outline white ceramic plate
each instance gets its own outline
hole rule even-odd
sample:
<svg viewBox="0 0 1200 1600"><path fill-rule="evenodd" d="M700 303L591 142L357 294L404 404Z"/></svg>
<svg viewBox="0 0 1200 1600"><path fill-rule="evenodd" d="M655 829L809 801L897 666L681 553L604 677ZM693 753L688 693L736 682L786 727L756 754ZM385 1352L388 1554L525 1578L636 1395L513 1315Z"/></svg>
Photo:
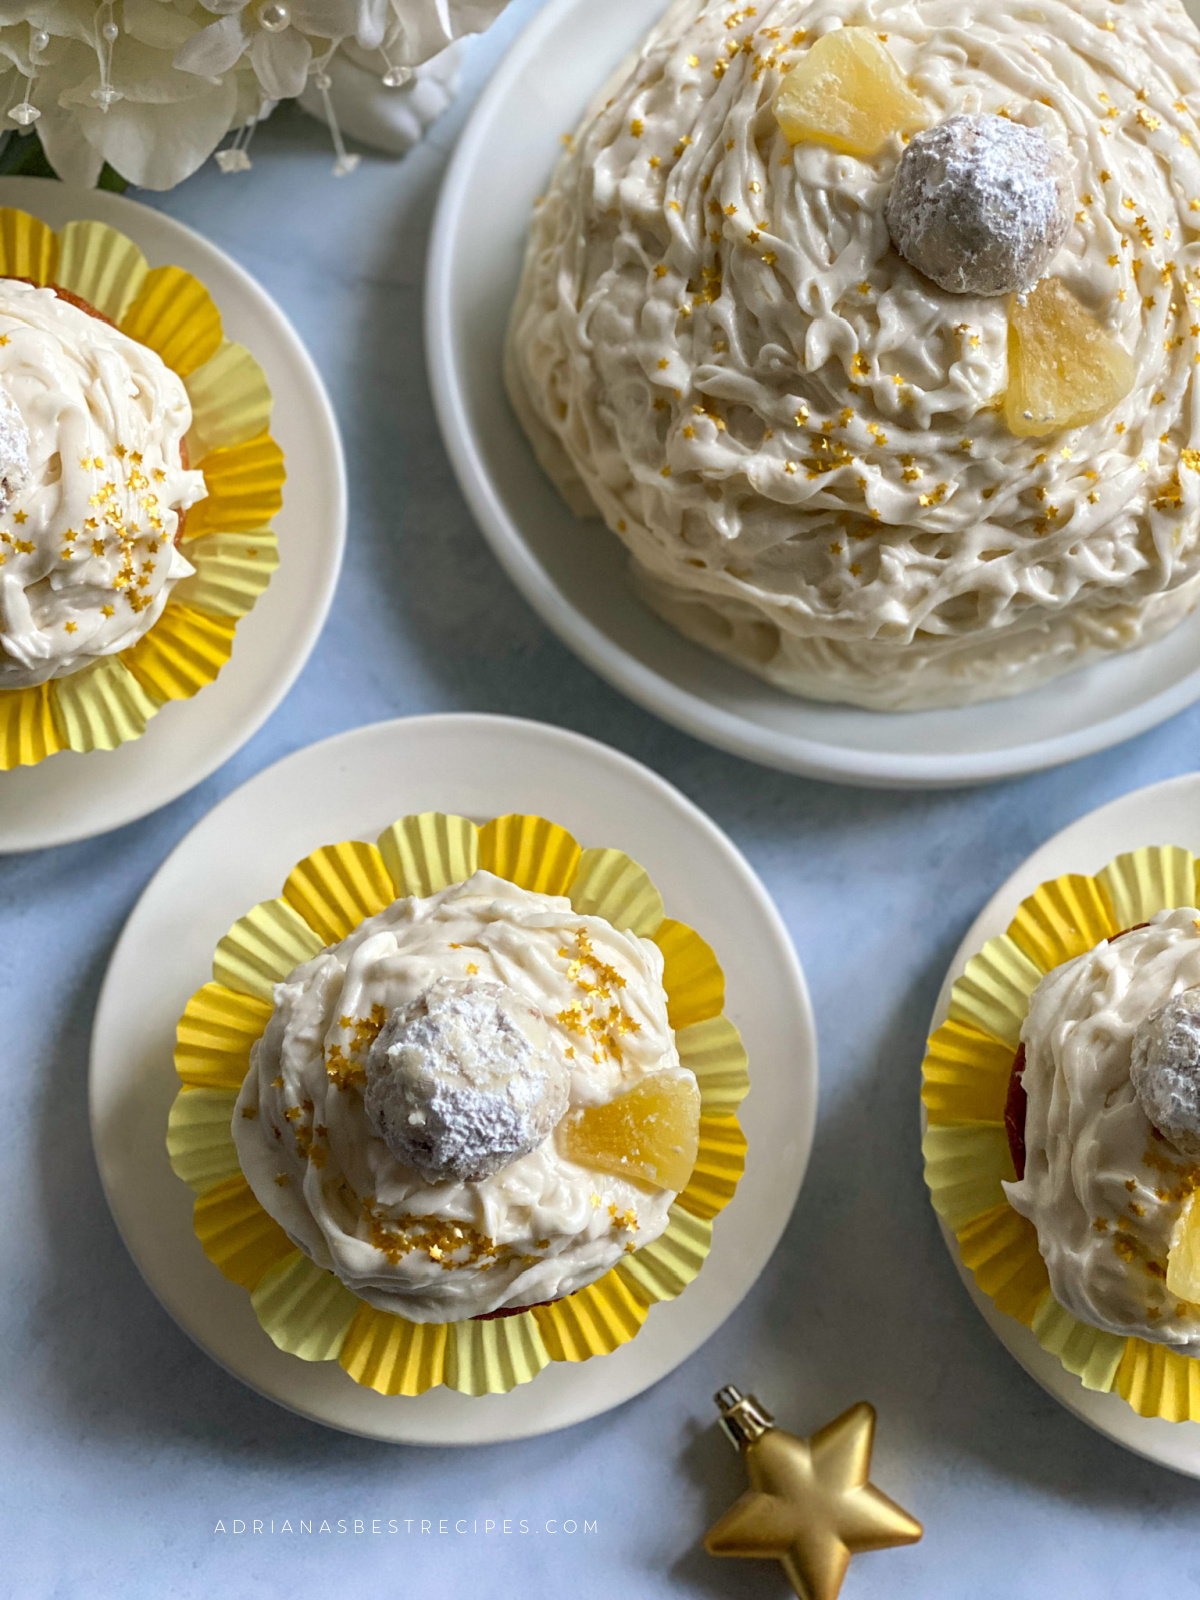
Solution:
<svg viewBox="0 0 1200 1600"><path fill-rule="evenodd" d="M770 1256L794 1205L810 1150L816 1103L816 1039L805 982L784 925L758 878L729 840L691 803L648 769L588 739L537 723L487 716L445 715L375 724L305 749L260 774L224 801L183 840L145 890L114 951L96 1012L89 1072L92 1131L100 1173L118 1228L148 1284L177 1322L222 1365L263 1394L309 1417L344 1430L393 1441L467 1444L536 1435L596 1415L640 1393L690 1355L736 1309ZM164 1142L168 1111L178 1087L172 1063L175 1024L190 994L209 977L213 947L235 919L260 899L276 895L295 861L323 843L376 834L403 814L431 809L484 818L509 811L540 812L569 827L583 843L619 845L648 868L672 913L712 939L726 971L728 1014L744 1034L753 1084L740 1117L750 1145L747 1170L734 1199L716 1221L713 1250L700 1276L677 1301L655 1306L637 1338L611 1355L577 1366L556 1363L508 1395L471 1398L439 1388L417 1398L384 1397L355 1384L335 1362L305 1363L276 1349L258 1324L245 1291L224 1280L205 1258L191 1228L192 1196L168 1165Z"/></svg>
<svg viewBox="0 0 1200 1600"><path fill-rule="evenodd" d="M1128 794L1071 824L1032 854L994 895L965 936L947 974L930 1027L932 1033L946 1018L952 985L985 941L1004 932L1021 901L1043 882L1068 873L1094 874L1119 854L1149 845L1180 845L1200 855L1200 774L1189 774ZM1141 1418L1119 1396L1088 1391L1039 1345L1031 1331L999 1310L979 1289L962 1263L953 1233L942 1223L942 1232L952 1257L973 1300L999 1339L1043 1388L1091 1426L1136 1453L1200 1479L1200 1425Z"/></svg>
<svg viewBox="0 0 1200 1600"><path fill-rule="evenodd" d="M120 196L78 189L47 179L0 178L0 205L24 208L56 228L73 219L98 219L123 231L137 243L152 265L174 263L195 274L210 290L220 310L227 337L245 344L264 368L275 398L271 429L284 451L288 475L282 509L275 522L280 544L280 566L253 611L239 622L233 654L217 681L188 701L169 703L153 718L144 737L110 752L60 753L37 766L0 774L0 853L23 851L94 836L146 815L195 786L235 753L260 727L296 679L324 624L340 568L346 521L345 471L337 425L321 379L289 321L261 287L224 253L175 220Z"/></svg>
<svg viewBox="0 0 1200 1600"><path fill-rule="evenodd" d="M1154 647L1088 669L1016 699L951 711L886 714L795 699L689 643L659 620L632 594L622 546L600 523L575 519L542 474L507 402L501 378L501 347L521 264L530 209L560 151L560 135L574 128L585 105L663 7L645 0L550 0L501 64L462 136L438 206L427 276L427 346L435 398L447 447L471 508L502 565L540 615L581 658L635 701L703 740L770 766L850 783L911 787L971 783L1047 767L1113 745L1165 719L1200 697L1200 611Z"/></svg>

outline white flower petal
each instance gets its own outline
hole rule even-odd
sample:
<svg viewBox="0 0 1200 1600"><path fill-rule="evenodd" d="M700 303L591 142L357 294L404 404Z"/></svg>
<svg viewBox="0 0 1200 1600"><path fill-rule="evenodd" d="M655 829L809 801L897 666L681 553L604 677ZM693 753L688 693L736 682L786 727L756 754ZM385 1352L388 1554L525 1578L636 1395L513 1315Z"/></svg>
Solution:
<svg viewBox="0 0 1200 1600"><path fill-rule="evenodd" d="M406 65L417 65L437 54L456 38L486 30L504 8L507 0L453 0L401 0L398 7L401 38L399 58Z"/></svg>
<svg viewBox="0 0 1200 1600"><path fill-rule="evenodd" d="M277 34L261 32L251 40L248 52L264 94L270 99L296 98L304 88L312 55L312 47L307 36L290 27Z"/></svg>
<svg viewBox="0 0 1200 1600"><path fill-rule="evenodd" d="M292 0L291 8L293 25L311 36L333 39L354 38L367 49L377 48L383 41L392 10L390 0Z"/></svg>
<svg viewBox="0 0 1200 1600"><path fill-rule="evenodd" d="M175 7L160 0L124 0L123 11L124 32L127 37L152 47L174 53L208 21L206 11L197 9L196 16L186 15Z"/></svg>
<svg viewBox="0 0 1200 1600"><path fill-rule="evenodd" d="M391 155L401 155L417 143L429 126L448 108L458 88L464 43L457 42L415 70L415 75L404 87L385 87L373 61L369 67L359 59L356 45L343 46L327 68L331 79L330 99L343 135ZM322 121L327 121L324 103L310 80L298 102L305 111Z"/></svg>
<svg viewBox="0 0 1200 1600"><path fill-rule="evenodd" d="M65 182L88 188L93 187L98 180L104 161L104 156L88 142L73 111L53 105L47 105L38 123L38 131L46 158L59 178Z"/></svg>
<svg viewBox="0 0 1200 1600"><path fill-rule="evenodd" d="M195 34L175 54L173 64L177 70L206 77L219 76L233 67L246 49L249 37L240 13L224 17Z"/></svg>
<svg viewBox="0 0 1200 1600"><path fill-rule="evenodd" d="M81 108L77 114L83 133L94 149L131 183L153 190L169 190L201 166L230 128L237 97L235 76L209 88L208 94L170 104L139 103L127 100L118 101L106 112Z"/></svg>

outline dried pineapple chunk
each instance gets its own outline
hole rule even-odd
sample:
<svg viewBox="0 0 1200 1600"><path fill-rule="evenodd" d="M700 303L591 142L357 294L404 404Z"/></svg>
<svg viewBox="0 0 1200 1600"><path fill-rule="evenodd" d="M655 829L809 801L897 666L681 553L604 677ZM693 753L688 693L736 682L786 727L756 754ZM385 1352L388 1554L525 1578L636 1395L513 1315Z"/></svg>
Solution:
<svg viewBox="0 0 1200 1600"><path fill-rule="evenodd" d="M564 1153L581 1164L651 1184L663 1190L681 1191L689 1181L697 1159L701 1096L693 1078L683 1073L665 1072L650 1076L608 1103L571 1113L561 1126Z"/></svg>
<svg viewBox="0 0 1200 1600"><path fill-rule="evenodd" d="M1019 436L1037 436L1075 427L1105 415L1132 391L1135 378L1134 362L1057 278L1044 278L1022 301L1015 297L1010 308L1008 340L1009 384L1005 400L1005 418L1010 431Z"/></svg>
<svg viewBox="0 0 1200 1600"><path fill-rule="evenodd" d="M1174 1229L1167 1258L1166 1285L1169 1291L1181 1299L1193 1303L1200 1303L1200 1196L1194 1191L1185 1201Z"/></svg>
<svg viewBox="0 0 1200 1600"><path fill-rule="evenodd" d="M783 78L773 105L779 125L791 143L818 142L850 155L871 156L878 152L893 133L912 133L927 126L931 118L922 100L911 90L888 50L870 29L852 26L838 29L821 37Z"/></svg>

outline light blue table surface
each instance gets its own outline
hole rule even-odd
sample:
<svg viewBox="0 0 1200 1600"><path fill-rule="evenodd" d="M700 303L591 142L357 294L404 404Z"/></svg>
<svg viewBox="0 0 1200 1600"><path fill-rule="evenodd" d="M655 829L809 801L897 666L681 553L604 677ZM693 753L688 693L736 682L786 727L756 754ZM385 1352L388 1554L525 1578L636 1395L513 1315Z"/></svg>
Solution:
<svg viewBox="0 0 1200 1600"><path fill-rule="evenodd" d="M212 779L153 817L94 841L0 862L0 1066L6 1134L0 1170L0 1450L0 1593L16 1597L463 1596L625 1595L780 1596L788 1591L775 1565L711 1560L698 1547L703 1530L741 1489L740 1463L714 1427L713 1390L731 1380L757 1392L784 1424L805 1433L862 1397L879 1408L875 1480L926 1523L924 1543L855 1560L844 1597L1010 1599L1200 1594L1200 1485L1123 1452L1059 1409L1007 1355L969 1302L937 1233L921 1179L915 1100L925 1027L948 960L983 901L1039 842L1102 801L1196 765L1200 708L1112 752L1026 780L965 792L891 795L820 785L758 769L698 744L635 708L574 660L529 611L492 560L454 484L431 409L421 341L422 263L439 181L474 87L462 102L402 164L367 155L355 176L334 181L324 130L298 115L280 117L256 136L252 174L226 178L210 168L156 203L238 259L282 305L315 356L342 422L350 475L350 531L345 569L328 626L300 680L267 726ZM610 743L664 774L728 830L775 895L809 977L821 1037L821 1099L815 1152L793 1220L756 1289L707 1345L655 1389L598 1420L538 1440L471 1450L397 1448L342 1436L287 1414L219 1370L161 1311L120 1244L100 1190L89 1140L84 1087L91 1015L112 945L148 878L194 822L253 773L300 746L361 723L417 712L470 709L542 718ZM363 1533L215 1533L253 1519L362 1522ZM471 57L473 87L535 6L520 0ZM438 1520L479 1522L480 1532L437 1533ZM411 1534L369 1531L389 1518L414 1520ZM501 1533L505 1517L534 1531Z"/></svg>

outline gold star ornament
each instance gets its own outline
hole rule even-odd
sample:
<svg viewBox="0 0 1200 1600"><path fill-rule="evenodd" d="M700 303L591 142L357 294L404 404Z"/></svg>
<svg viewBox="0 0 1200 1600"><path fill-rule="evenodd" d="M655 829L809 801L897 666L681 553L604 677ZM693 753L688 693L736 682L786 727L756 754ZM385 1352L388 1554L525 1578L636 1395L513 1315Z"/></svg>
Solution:
<svg viewBox="0 0 1200 1600"><path fill-rule="evenodd" d="M869 1476L875 1424L874 1407L860 1402L805 1440L782 1431L756 1399L730 1386L716 1394L723 1429L743 1457L751 1487L707 1533L704 1546L711 1555L767 1558L779 1560L799 1600L836 1600L852 1554L917 1542L923 1535L922 1525L872 1485Z"/></svg>

